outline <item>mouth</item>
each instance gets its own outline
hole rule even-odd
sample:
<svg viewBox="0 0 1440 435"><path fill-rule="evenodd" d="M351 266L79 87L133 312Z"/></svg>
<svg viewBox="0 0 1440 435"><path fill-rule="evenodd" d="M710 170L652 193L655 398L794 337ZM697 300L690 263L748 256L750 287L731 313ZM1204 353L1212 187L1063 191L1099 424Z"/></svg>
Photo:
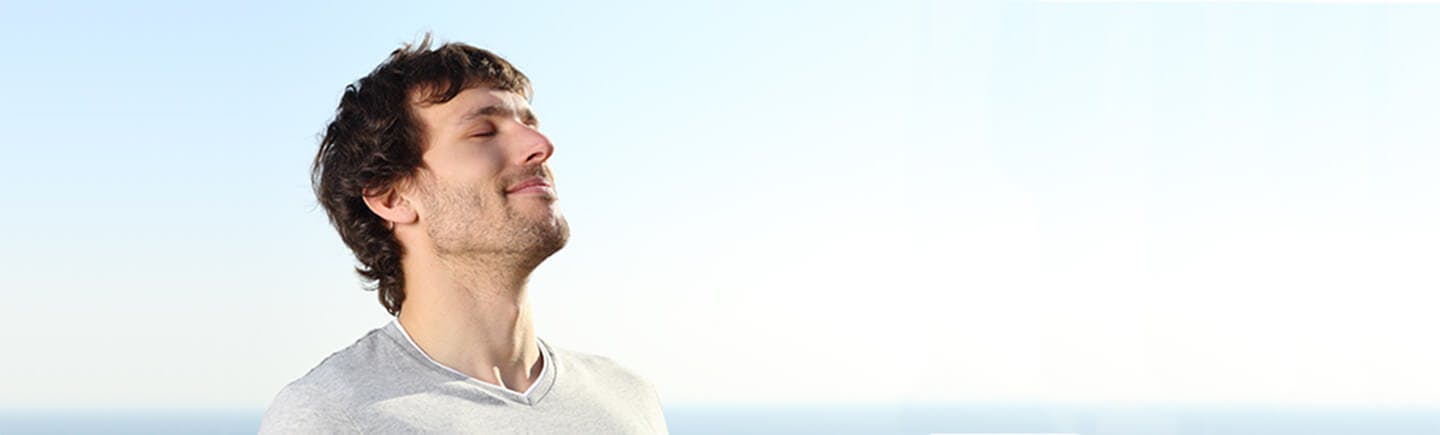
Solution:
<svg viewBox="0 0 1440 435"><path fill-rule="evenodd" d="M541 177L534 177L519 183L509 188L506 192L507 195L514 194L540 194L555 195L554 187L545 179Z"/></svg>

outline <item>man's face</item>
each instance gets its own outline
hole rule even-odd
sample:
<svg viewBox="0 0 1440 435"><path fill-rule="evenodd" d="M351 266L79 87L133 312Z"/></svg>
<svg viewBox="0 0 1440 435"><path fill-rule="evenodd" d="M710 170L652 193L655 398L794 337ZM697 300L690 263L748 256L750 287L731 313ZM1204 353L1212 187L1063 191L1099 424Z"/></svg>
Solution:
<svg viewBox="0 0 1440 435"><path fill-rule="evenodd" d="M475 86L462 92L444 104L412 106L423 131L422 165L415 178L411 195L421 226L430 237L441 257L493 256L510 257L535 265L563 247L568 239L568 225L555 204L558 198L554 189L554 178L546 162L554 151L553 145L538 129L538 122L525 99L518 94ZM537 181L544 185L523 188Z"/></svg>

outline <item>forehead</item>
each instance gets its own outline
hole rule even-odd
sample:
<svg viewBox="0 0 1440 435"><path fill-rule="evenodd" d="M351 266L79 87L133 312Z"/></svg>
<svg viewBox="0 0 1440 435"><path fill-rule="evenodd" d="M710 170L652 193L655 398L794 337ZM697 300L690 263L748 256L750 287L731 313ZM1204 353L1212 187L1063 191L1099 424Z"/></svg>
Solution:
<svg viewBox="0 0 1440 435"><path fill-rule="evenodd" d="M436 104L424 104L412 97L412 105L419 116L429 128L447 129L462 128L479 119L489 116L519 117L523 119L535 118L527 100L521 95L510 91L498 90L482 86L466 89L447 102Z"/></svg>

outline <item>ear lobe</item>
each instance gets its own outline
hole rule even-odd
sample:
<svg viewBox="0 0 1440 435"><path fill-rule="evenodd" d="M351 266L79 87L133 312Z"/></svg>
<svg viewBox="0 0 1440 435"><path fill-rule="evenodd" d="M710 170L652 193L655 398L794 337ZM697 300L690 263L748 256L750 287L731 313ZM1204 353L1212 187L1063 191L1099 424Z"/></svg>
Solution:
<svg viewBox="0 0 1440 435"><path fill-rule="evenodd" d="M393 228L393 225L414 223L418 219L418 215L407 199L399 193L397 189L392 186L382 189L367 189L363 194L363 199L370 210L383 219L387 221L387 227Z"/></svg>

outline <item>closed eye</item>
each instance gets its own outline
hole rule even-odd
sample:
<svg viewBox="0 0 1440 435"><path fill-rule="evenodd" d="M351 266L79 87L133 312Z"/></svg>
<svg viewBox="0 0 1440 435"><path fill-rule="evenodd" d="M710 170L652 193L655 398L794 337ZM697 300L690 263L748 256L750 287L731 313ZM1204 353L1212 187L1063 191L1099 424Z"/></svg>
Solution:
<svg viewBox="0 0 1440 435"><path fill-rule="evenodd" d="M485 123L482 125L477 126L485 129L477 131L470 136L474 137L488 137L495 136L498 130L495 126L489 123Z"/></svg>

